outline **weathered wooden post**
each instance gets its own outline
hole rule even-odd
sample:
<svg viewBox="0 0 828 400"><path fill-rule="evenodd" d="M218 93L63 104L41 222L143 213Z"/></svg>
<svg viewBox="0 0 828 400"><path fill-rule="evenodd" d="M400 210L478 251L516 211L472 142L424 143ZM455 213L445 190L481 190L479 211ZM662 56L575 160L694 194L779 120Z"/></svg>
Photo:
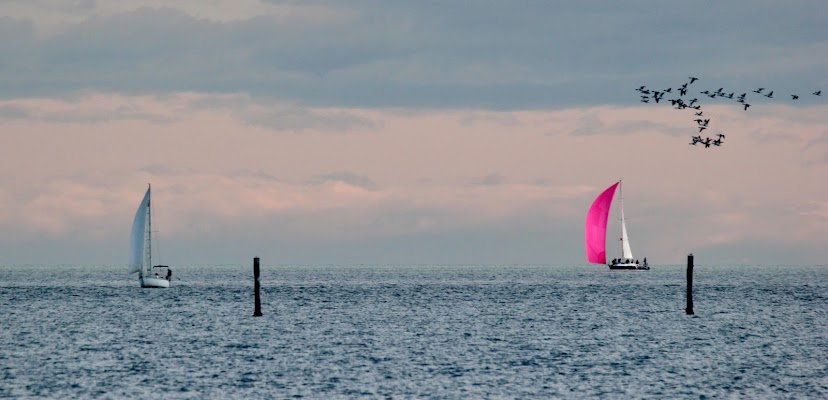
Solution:
<svg viewBox="0 0 828 400"><path fill-rule="evenodd" d="M687 315L694 315L693 307L692 288L693 277L694 257L692 253L688 255L687 262L687 270L686 274L687 278L687 283L686 308L685 310Z"/></svg>
<svg viewBox="0 0 828 400"><path fill-rule="evenodd" d="M262 317L260 295L260 281L259 283L260 270L259 257L255 257L254 260L253 271L254 269L254 312L253 317Z"/></svg>

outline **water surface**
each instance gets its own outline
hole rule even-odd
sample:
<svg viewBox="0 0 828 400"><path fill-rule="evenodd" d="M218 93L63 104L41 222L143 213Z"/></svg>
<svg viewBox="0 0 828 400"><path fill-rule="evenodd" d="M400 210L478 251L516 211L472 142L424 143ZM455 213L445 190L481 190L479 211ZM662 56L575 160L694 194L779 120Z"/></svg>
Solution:
<svg viewBox="0 0 828 400"><path fill-rule="evenodd" d="M139 289L136 277L123 274L120 266L0 266L0 378L0 397L93 398L498 398L828 398L828 267L697 266L695 274L695 317L685 316L684 266L656 266L650 271L610 271L599 266L291 266L262 266L263 318L253 318L252 266L176 266L171 289Z"/></svg>

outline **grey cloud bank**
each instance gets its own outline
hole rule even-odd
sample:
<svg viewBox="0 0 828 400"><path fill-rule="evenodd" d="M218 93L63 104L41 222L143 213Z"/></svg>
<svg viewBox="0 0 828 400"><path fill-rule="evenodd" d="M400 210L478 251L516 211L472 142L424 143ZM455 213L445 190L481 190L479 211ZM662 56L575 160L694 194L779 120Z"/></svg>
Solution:
<svg viewBox="0 0 828 400"><path fill-rule="evenodd" d="M37 35L30 19L0 17L0 48L5 62L0 63L0 90L4 96L52 96L79 91L134 93L195 92L245 92L316 106L525 109L634 102L637 98L631 90L641 84L678 85L691 73L714 85L753 87L757 84L800 90L825 83L827 39L824 28L825 3L809 1L787 2L719 2L707 5L638 1L619 4L603 2L486 2L473 5L459 1L393 2L375 1L334 2L301 2L302 7L315 6L321 16L297 12L297 17L266 15L226 22L195 18L183 10L168 8L144 8L104 17L90 13L88 18L54 35ZM299 3L271 2L275 5L299 7Z"/></svg>

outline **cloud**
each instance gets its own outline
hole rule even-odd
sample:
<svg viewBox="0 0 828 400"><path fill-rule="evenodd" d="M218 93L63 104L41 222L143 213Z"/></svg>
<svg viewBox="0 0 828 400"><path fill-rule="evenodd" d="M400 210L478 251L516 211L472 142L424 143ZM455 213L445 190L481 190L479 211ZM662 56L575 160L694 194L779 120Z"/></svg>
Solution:
<svg viewBox="0 0 828 400"><path fill-rule="evenodd" d="M258 110L247 113L244 117L247 123L281 131L286 131L302 132L308 130L314 130L322 128L337 127L339 131L344 131L359 128L374 129L374 124L371 120L344 112L331 110L323 111L314 111L301 107L285 107L266 110Z"/></svg>
<svg viewBox="0 0 828 400"><path fill-rule="evenodd" d="M828 131L823 131L807 142L805 147L807 148L820 145L828 144Z"/></svg>
<svg viewBox="0 0 828 400"><path fill-rule="evenodd" d="M260 170L252 170L243 169L239 170L231 171L225 175L231 178L237 178L242 179L247 178L255 180L267 181L272 182L279 182L280 180L276 177L270 174Z"/></svg>
<svg viewBox="0 0 828 400"><path fill-rule="evenodd" d="M662 106L659 110L645 111L646 107L590 107L577 109L581 114L572 130L569 134L575 136L620 135L630 135L644 133L649 133L672 136L680 136L695 133L695 124L692 120L690 112L679 112Z"/></svg>
<svg viewBox="0 0 828 400"><path fill-rule="evenodd" d="M329 182L339 182L365 189L372 189L376 187L376 185L368 176L355 174L348 172L334 172L327 174L314 177L310 180L311 184L317 185Z"/></svg>
<svg viewBox="0 0 828 400"><path fill-rule="evenodd" d="M197 2L128 1L121 5L91 3L65 10L46 3L11 2L10 16L0 20L1 37L15 37L14 41L0 39L0 52L7 56L0 66L0 92L5 96L56 96L80 91L113 92L128 94L191 92L246 93L281 99L289 103L331 108L479 108L502 110L560 108L579 105L632 104L638 100L631 89L640 85L677 85L691 72L712 85L753 87L758 84L792 89L825 84L824 71L828 63L821 55L828 49L822 33L821 7L811 2L758 5L746 8L736 4L718 4L702 18L691 18L698 10L690 5L657 6L642 0L619 7L601 3L569 4L534 2L480 4L474 7L458 1L405 3L375 1L335 2L331 1L254 3L249 1L208 5ZM47 24L62 26L55 33L40 36L32 29ZM265 124L281 117L262 117ZM151 8L162 3L169 7Z"/></svg>
<svg viewBox="0 0 828 400"><path fill-rule="evenodd" d="M0 105L0 119L25 119L30 117L30 113L24 108L19 106L13 105Z"/></svg>
<svg viewBox="0 0 828 400"><path fill-rule="evenodd" d="M486 176L478 179L472 179L472 185L492 186L496 186L500 185L504 183L504 177L498 174L490 174Z"/></svg>
<svg viewBox="0 0 828 400"><path fill-rule="evenodd" d="M20 99L0 101L0 119L21 119L54 123L80 124L91 123L102 123L123 120L137 120L159 124L166 124L176 121L177 117L169 110L152 109L148 103L152 102L152 98L146 97L127 98L114 95L86 94L64 99Z"/></svg>
<svg viewBox="0 0 828 400"><path fill-rule="evenodd" d="M593 135L597 134L606 133L605 125L595 113L582 116L578 122L578 126L575 130L571 132L571 135L579 136L580 135Z"/></svg>
<svg viewBox="0 0 828 400"><path fill-rule="evenodd" d="M519 121L513 114L507 113L495 113L489 112L485 113L479 112L468 112L461 118L461 124L468 126L474 126L481 123L497 123L506 128L518 126Z"/></svg>
<svg viewBox="0 0 828 400"><path fill-rule="evenodd" d="M173 175L179 173L177 169L164 164L152 164L141 167L138 171L147 173L152 176L156 176Z"/></svg>
<svg viewBox="0 0 828 400"><path fill-rule="evenodd" d="M513 255L516 262L582 262L583 214L596 195L619 178L624 178L625 211L635 252L656 263L680 262L689 250L740 248L740 243L754 242L809 249L809 255L824 247L819 239L827 235L820 201L828 197L822 181L828 164L802 165L803 160L822 158L825 106L761 108L753 114L721 104L707 109L727 133L727 145L712 151L691 147L661 128L621 129L641 120L684 134L691 124L686 113L643 106L575 108L509 112L484 110L334 109L375 122L370 129L353 129L325 123L298 135L249 124L245 117L249 111L270 106L269 100L246 94L181 93L164 96L91 94L60 99L27 98L4 101L1 106L24 109L27 117L0 120L5 145L11 150L0 161L0 240L6 258L27 262L94 253L104 262L118 262L127 251L129 224L148 181L153 185L158 221L167 248L182 258L203 256L210 262L233 262L233 257L279 252L307 262L382 259L416 255L417 251L439 251L396 261L504 260ZM159 124L150 119L73 120L45 119L44 115L101 115L122 109L149 115L176 116L170 123ZM753 141L751 133L762 126L784 126L791 140L768 143ZM600 135L569 135L590 115L604 125ZM41 243L52 243L55 254L38 252ZM307 107L307 116L325 112L329 109ZM552 129L561 133L553 137L544 135Z"/></svg>
<svg viewBox="0 0 828 400"><path fill-rule="evenodd" d="M148 122L155 124L171 124L198 114L227 113L249 125L287 133L301 133L309 131L326 131L347 132L361 129L372 130L378 128L377 121L359 113L343 109L315 108L286 103L276 99L253 98L248 95L236 94L206 94L184 93L166 96L145 96L129 97L87 93L78 94L66 99L20 99L0 101L0 120L23 120L73 124L98 123L130 120Z"/></svg>
<svg viewBox="0 0 828 400"><path fill-rule="evenodd" d="M210 112L230 112L238 118L248 124L278 131L285 131L299 133L314 130L329 130L334 127L339 132L345 132L357 129L376 129L376 121L348 110L315 108L294 104L290 104L280 100L271 98L258 98L242 94L226 94L222 95L209 95L191 96L187 105L194 110Z"/></svg>

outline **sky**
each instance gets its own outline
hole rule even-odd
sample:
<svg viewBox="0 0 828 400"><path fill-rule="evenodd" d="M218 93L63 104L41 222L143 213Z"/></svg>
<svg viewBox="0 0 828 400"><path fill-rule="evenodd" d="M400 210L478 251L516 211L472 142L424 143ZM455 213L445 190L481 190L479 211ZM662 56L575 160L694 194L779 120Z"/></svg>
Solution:
<svg viewBox="0 0 828 400"><path fill-rule="evenodd" d="M214 1L194 0L0 0L0 264L119 265L128 263L130 224L148 183L153 187L153 224L162 262L169 265L240 264L258 255L264 264L586 264L583 232L587 208L602 190L623 178L624 208L633 254L654 264L682 264L690 252L698 264L780 265L825 264L828 251L828 41L825 1L618 2L395 0ZM691 136L698 134L692 110L675 110L666 102L642 104L637 87L677 88L692 76L700 79L690 85L714 131L727 134L722 147L688 146ZM706 97L698 92L721 88L726 92L749 93L750 110L731 100ZM609 221L608 257L620 256L618 210L614 208ZM772 99L751 92L761 86L776 93Z"/></svg>

